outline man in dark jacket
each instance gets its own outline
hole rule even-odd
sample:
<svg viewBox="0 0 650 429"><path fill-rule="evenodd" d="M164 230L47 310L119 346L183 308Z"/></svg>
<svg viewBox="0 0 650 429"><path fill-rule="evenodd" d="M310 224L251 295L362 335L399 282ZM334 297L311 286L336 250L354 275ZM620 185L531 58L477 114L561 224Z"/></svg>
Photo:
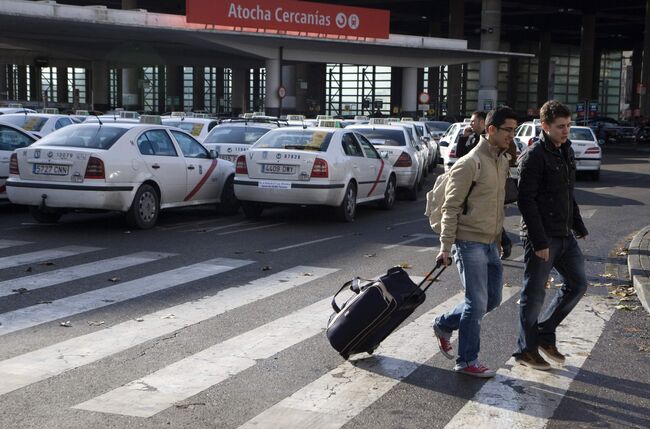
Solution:
<svg viewBox="0 0 650 429"><path fill-rule="evenodd" d="M566 358L556 348L556 328L577 304L587 288L583 255L575 238L586 239L588 232L582 220L579 209L574 197L575 167L575 154L568 139L572 112L565 106L554 100L545 103L540 110L542 130L538 140L522 157L519 164L519 183L518 206L522 214L522 235L524 239L524 278L520 302L520 330L515 360L520 364L542 370L550 369L550 364L539 354L541 350L549 359L562 364ZM546 283L552 267L556 269L564 279L564 284L544 313L539 317L544 300Z"/></svg>

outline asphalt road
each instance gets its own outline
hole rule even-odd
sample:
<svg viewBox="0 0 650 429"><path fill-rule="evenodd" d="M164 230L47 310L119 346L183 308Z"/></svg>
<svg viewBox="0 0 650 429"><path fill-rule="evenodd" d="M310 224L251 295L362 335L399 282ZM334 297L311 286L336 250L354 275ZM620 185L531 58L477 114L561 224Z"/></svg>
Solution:
<svg viewBox="0 0 650 429"><path fill-rule="evenodd" d="M323 332L330 314L329 301L336 290L353 276L373 278L401 263L413 277L424 276L432 265L437 240L424 219L424 192L417 202L399 201L391 212L369 206L360 208L354 224L333 222L325 209L270 209L260 220L250 221L242 216L220 217L207 207L164 212L155 230L129 231L120 217L113 214L79 214L64 216L58 224L36 225L25 210L4 204L0 211L0 428L226 428L251 427L291 428L582 427L650 427L650 319L635 298L611 295L627 286L625 249L633 233L650 222L650 154L606 148L600 182L579 181L576 194L591 235L582 243L591 288L559 332L560 348L570 354L566 365L545 373L524 369L510 359L516 342L518 289L522 278L521 246L515 246L511 259L504 262L504 302L482 321L481 360L500 372L489 382L453 373L453 363L439 354L429 327L433 316L458 301L461 290L455 268L446 271L428 292L427 300L373 357L360 356L348 364L329 347ZM509 206L505 225L517 243L518 212Z"/></svg>

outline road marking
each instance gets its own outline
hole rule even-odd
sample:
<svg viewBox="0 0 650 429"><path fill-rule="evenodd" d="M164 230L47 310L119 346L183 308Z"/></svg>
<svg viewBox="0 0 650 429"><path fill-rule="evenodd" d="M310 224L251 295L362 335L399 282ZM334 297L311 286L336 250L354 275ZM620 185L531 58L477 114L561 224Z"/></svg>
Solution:
<svg viewBox="0 0 650 429"><path fill-rule="evenodd" d="M392 224L389 226L399 226L414 223L426 221L430 220L429 219L423 216L417 219L406 221Z"/></svg>
<svg viewBox="0 0 650 429"><path fill-rule="evenodd" d="M523 261L525 256L525 252L515 258L512 259L512 261L516 261L518 262Z"/></svg>
<svg viewBox="0 0 650 429"><path fill-rule="evenodd" d="M399 246L407 244L424 239L437 237L436 235L430 234L412 234L411 236L412 238L403 241L395 244L389 245L382 247L382 249L387 250L392 249Z"/></svg>
<svg viewBox="0 0 650 429"><path fill-rule="evenodd" d="M420 249L417 251L423 253L426 252L435 252L439 251L439 247L428 247Z"/></svg>
<svg viewBox="0 0 650 429"><path fill-rule="evenodd" d="M551 371L539 371L519 365L511 358L504 367L497 371L497 376L484 384L471 401L466 404L447 425L444 429L475 428L478 421L486 427L501 427L535 429L543 429L551 418L562 399L601 335L614 310L603 297L589 295L584 297L563 323L558 331L558 349L567 355L567 360L561 368L555 365Z"/></svg>
<svg viewBox="0 0 650 429"><path fill-rule="evenodd" d="M270 250L270 252L276 252L286 250L293 248L304 246L331 240L343 237L343 235L335 235L337 236L333 236L315 240L299 243Z"/></svg>
<svg viewBox="0 0 650 429"><path fill-rule="evenodd" d="M22 329L88 311L96 309L197 280L226 272L252 263L252 261L219 258L159 273L123 283L56 300L49 304L41 304L12 311L0 316L0 335L2 335Z"/></svg>
<svg viewBox="0 0 650 429"><path fill-rule="evenodd" d="M246 225L250 225L254 224L254 222L248 221L242 221L240 222L232 223L209 228L197 228L188 230L187 232L212 232L237 226Z"/></svg>
<svg viewBox="0 0 650 429"><path fill-rule="evenodd" d="M289 427L316 429L335 429L343 426L439 352L437 344L433 337L431 326L434 316L453 309L463 298L463 293L459 293L434 308L388 337L375 352L373 357L346 362L258 415L241 426L240 429L253 428L267 428L271 429ZM509 299L519 290L516 288L503 288L503 302Z"/></svg>
<svg viewBox="0 0 650 429"><path fill-rule="evenodd" d="M24 288L30 290L38 289L83 278L153 261L163 258L175 255L170 253L146 252L140 252L132 254L66 268L14 279L11 279L0 282L0 297L13 294L12 290Z"/></svg>
<svg viewBox="0 0 650 429"><path fill-rule="evenodd" d="M8 359L0 362L0 395L4 394L52 377L138 345L145 342L201 322L231 310L304 284L337 271L337 269L303 266L298 266L269 276L254 280L242 286L229 288L219 292L215 295L167 308L141 317L137 320L130 320L108 328L68 340Z"/></svg>
<svg viewBox="0 0 650 429"><path fill-rule="evenodd" d="M100 250L103 248L82 246L66 246L59 248L39 251L21 254L0 258L0 269L8 268L27 264L47 261L53 259L61 258Z"/></svg>
<svg viewBox="0 0 650 429"><path fill-rule="evenodd" d="M17 246L29 244L31 244L31 242L24 241L10 240L9 240L4 239L0 240L0 249L2 249Z"/></svg>
<svg viewBox="0 0 650 429"><path fill-rule="evenodd" d="M259 226L255 227L247 228L231 231L218 233L217 235L227 235L236 233L249 231L263 229L269 228L285 224L283 221L282 223L278 223L266 225Z"/></svg>
<svg viewBox="0 0 650 429"><path fill-rule="evenodd" d="M298 343L324 331L326 327L324 322L331 313L331 298L329 297L247 332L210 347L189 357L176 362L151 374L73 407L78 409L139 417L150 417L170 407L175 403L184 400L205 390L253 366L261 359L266 359ZM422 278L412 277L414 282ZM188 378L188 374L195 375Z"/></svg>
<svg viewBox="0 0 650 429"><path fill-rule="evenodd" d="M590 219L597 211L597 209L587 209L586 210L582 210L580 211L582 219Z"/></svg>

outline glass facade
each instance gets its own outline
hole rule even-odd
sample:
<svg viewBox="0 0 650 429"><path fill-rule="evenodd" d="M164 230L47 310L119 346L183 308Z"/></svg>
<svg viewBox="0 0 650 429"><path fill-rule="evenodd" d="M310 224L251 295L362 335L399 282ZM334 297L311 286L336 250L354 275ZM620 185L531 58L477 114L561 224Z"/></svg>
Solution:
<svg viewBox="0 0 650 429"><path fill-rule="evenodd" d="M109 104L111 108L118 108L121 104L121 69L109 69Z"/></svg>
<svg viewBox="0 0 650 429"><path fill-rule="evenodd" d="M223 85L224 89L223 104L222 112L232 112L232 69L225 67L223 75Z"/></svg>
<svg viewBox="0 0 650 429"><path fill-rule="evenodd" d="M78 92L79 97L78 102L84 105L87 101L86 76L86 69L82 68L73 68L69 67L67 70L67 76L68 102L74 103L75 100L74 95L76 89Z"/></svg>
<svg viewBox="0 0 650 429"><path fill-rule="evenodd" d="M40 79L41 81L41 90L44 96L46 96L48 102L58 102L57 83L57 71L55 67L44 67L40 69L41 73Z"/></svg>
<svg viewBox="0 0 650 429"><path fill-rule="evenodd" d="M159 67L156 66L152 67L143 67L143 111L151 113L157 113L159 110L159 98L160 90Z"/></svg>
<svg viewBox="0 0 650 429"><path fill-rule="evenodd" d="M193 109L194 95L193 88L194 84L194 80L193 67L183 67L183 96L182 105L184 111L190 111Z"/></svg>
<svg viewBox="0 0 650 429"><path fill-rule="evenodd" d="M342 64L327 64L326 69L326 114L333 115L365 115L374 113L378 110L384 115L390 115L391 109L391 67L350 65Z"/></svg>
<svg viewBox="0 0 650 429"><path fill-rule="evenodd" d="M249 102L249 110L254 111L263 111L265 106L266 84L266 68L260 68L258 69L249 69L249 92L248 96Z"/></svg>

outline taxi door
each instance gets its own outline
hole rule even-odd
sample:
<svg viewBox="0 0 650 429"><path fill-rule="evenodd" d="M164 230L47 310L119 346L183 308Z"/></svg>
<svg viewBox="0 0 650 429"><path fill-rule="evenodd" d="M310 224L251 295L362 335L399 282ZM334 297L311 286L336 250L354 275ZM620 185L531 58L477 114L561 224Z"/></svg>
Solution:
<svg viewBox="0 0 650 429"><path fill-rule="evenodd" d="M366 198L369 194L378 172L376 163L364 156L363 150L352 132L343 133L342 140L342 145L345 152L348 156L353 169L353 174L357 181L358 187L357 198L361 199Z"/></svg>
<svg viewBox="0 0 650 429"><path fill-rule="evenodd" d="M170 137L165 129L152 129L141 134L137 141L138 148L149 171L155 178L161 189L161 205L183 201L187 185L187 176L185 163L182 157L177 151Z"/></svg>
<svg viewBox="0 0 650 429"><path fill-rule="evenodd" d="M366 197L373 197L378 195L382 195L385 193L387 182L387 170L384 159L382 159L380 155L370 141L360 134L355 134L359 142L370 165L374 167L374 177L372 178L373 182L370 186L370 189Z"/></svg>
<svg viewBox="0 0 650 429"><path fill-rule="evenodd" d="M208 150L189 135L179 131L170 130L178 145L183 155L185 163L187 175L187 184L183 201L203 202L214 201L219 197L219 190L217 181L218 177L216 170L218 159L210 159Z"/></svg>

